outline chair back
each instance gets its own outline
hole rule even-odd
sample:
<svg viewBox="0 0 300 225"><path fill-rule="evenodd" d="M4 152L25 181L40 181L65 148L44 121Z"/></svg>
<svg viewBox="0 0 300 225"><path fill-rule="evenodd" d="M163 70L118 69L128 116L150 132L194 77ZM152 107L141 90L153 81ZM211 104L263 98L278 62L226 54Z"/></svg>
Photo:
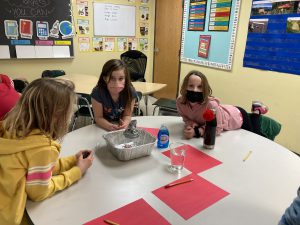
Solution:
<svg viewBox="0 0 300 225"><path fill-rule="evenodd" d="M76 123L77 120L79 116L85 117L89 117L92 125L94 122L94 118L93 111L91 105L91 96L88 94L81 93L77 93L77 109L75 113L74 114L74 118L72 126L72 130L74 130Z"/></svg>
<svg viewBox="0 0 300 225"><path fill-rule="evenodd" d="M14 79L13 81L15 90L20 93L22 93L24 89L28 86L29 82L27 80L21 79Z"/></svg>
<svg viewBox="0 0 300 225"><path fill-rule="evenodd" d="M140 102L142 98L142 93L138 91L136 91L136 100L133 111L133 116L143 116L143 113L140 106Z"/></svg>
<svg viewBox="0 0 300 225"><path fill-rule="evenodd" d="M141 52L136 50L130 50L121 54L121 60L124 61L128 68L129 73L132 81L141 81L145 82L145 74L147 63L147 56Z"/></svg>
<svg viewBox="0 0 300 225"><path fill-rule="evenodd" d="M64 75L65 75L65 71L63 70L44 70L42 73L41 77L43 78L46 77L54 78L57 77Z"/></svg>
<svg viewBox="0 0 300 225"><path fill-rule="evenodd" d="M153 115L155 115L156 110L158 107L158 115L175 116L179 116L176 105L176 100L174 99L160 98L151 105L155 105L154 109L153 110Z"/></svg>

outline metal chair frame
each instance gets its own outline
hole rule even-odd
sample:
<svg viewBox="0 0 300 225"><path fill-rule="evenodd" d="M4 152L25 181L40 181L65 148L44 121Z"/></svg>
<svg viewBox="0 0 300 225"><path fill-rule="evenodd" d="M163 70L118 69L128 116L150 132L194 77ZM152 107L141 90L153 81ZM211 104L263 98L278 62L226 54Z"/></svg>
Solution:
<svg viewBox="0 0 300 225"><path fill-rule="evenodd" d="M77 120L79 116L83 116L87 117L87 116L91 118L91 124L95 123L94 122L94 117L91 105L90 96L87 94L77 93L77 110L74 114L74 117L72 127L72 131L74 130L76 123Z"/></svg>

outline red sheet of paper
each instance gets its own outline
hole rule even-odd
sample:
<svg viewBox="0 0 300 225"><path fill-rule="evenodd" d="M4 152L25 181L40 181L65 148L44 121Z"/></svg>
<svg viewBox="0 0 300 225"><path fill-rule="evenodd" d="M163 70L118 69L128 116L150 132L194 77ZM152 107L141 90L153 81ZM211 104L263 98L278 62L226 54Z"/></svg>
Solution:
<svg viewBox="0 0 300 225"><path fill-rule="evenodd" d="M112 221L121 225L152 225L156 224L163 225L172 225L165 219L156 211L143 199L140 199L136 201L122 207L107 214L93 220L89 222L85 223L85 225L109 225L103 220L108 220Z"/></svg>
<svg viewBox="0 0 300 225"><path fill-rule="evenodd" d="M189 179L193 178L195 180L193 181L181 184L168 188L162 187L152 192L156 196L186 220L197 214L223 198L229 194L229 193L216 186L203 178L194 174L192 174L187 176L173 182L172 183L178 182Z"/></svg>
<svg viewBox="0 0 300 225"><path fill-rule="evenodd" d="M218 165L222 163L214 158L189 145L184 145L184 147L186 150L186 155L184 163L184 167L194 173L199 173ZM170 158L170 150L163 152L163 154Z"/></svg>
<svg viewBox="0 0 300 225"><path fill-rule="evenodd" d="M155 137L157 137L158 136L159 128L152 128L142 127L138 127L146 131L151 134Z"/></svg>

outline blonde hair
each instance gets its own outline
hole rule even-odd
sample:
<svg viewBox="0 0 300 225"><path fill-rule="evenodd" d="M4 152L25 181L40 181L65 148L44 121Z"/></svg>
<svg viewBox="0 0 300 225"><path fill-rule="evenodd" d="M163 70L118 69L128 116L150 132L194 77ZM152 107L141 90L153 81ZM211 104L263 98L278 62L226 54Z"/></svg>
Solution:
<svg viewBox="0 0 300 225"><path fill-rule="evenodd" d="M180 93L182 97L182 103L185 104L187 103L187 97L186 99L188 83L190 76L194 75L200 77L201 79L201 83L202 85L204 102L207 102L209 96L210 97L212 94L212 90L205 75L198 71L194 70L193 70L189 72L184 79L181 88Z"/></svg>
<svg viewBox="0 0 300 225"><path fill-rule="evenodd" d="M28 85L18 102L3 121L3 129L8 132L9 132L11 137L24 138L34 129L38 129L45 135L55 140L63 137L67 132L73 110L73 104L76 100L76 96L74 92L74 84L70 81L60 79L46 78L41 78L36 80L35 80Z"/></svg>

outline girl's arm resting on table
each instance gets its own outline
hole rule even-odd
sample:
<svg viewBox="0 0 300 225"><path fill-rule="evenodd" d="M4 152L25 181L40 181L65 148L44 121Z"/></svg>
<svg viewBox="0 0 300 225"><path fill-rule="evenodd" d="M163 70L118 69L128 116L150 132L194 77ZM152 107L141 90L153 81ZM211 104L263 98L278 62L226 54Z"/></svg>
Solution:
<svg viewBox="0 0 300 225"><path fill-rule="evenodd" d="M115 125L106 120L103 116L103 107L102 103L97 102L96 100L92 98L92 106L94 114L94 118L97 125L106 130L111 131L116 130L117 125Z"/></svg>
<svg viewBox="0 0 300 225"><path fill-rule="evenodd" d="M57 161L52 173L54 175L61 173L70 169L74 166L76 165L77 159L75 155L74 155L72 156L71 156L59 158L59 160Z"/></svg>
<svg viewBox="0 0 300 225"><path fill-rule="evenodd" d="M124 110L122 118L122 121L120 121L120 125L119 129L123 129L127 127L131 121L131 117L135 103L135 99L133 99L131 104L130 107L128 107Z"/></svg>
<svg viewBox="0 0 300 225"><path fill-rule="evenodd" d="M81 178L82 174L81 169L77 166L72 167L72 168L57 175L52 176L52 172L57 162L59 151L48 150L40 151L30 157L28 170L26 178L26 192L31 200L35 201L39 201L51 196L56 192L64 189L72 184Z"/></svg>

